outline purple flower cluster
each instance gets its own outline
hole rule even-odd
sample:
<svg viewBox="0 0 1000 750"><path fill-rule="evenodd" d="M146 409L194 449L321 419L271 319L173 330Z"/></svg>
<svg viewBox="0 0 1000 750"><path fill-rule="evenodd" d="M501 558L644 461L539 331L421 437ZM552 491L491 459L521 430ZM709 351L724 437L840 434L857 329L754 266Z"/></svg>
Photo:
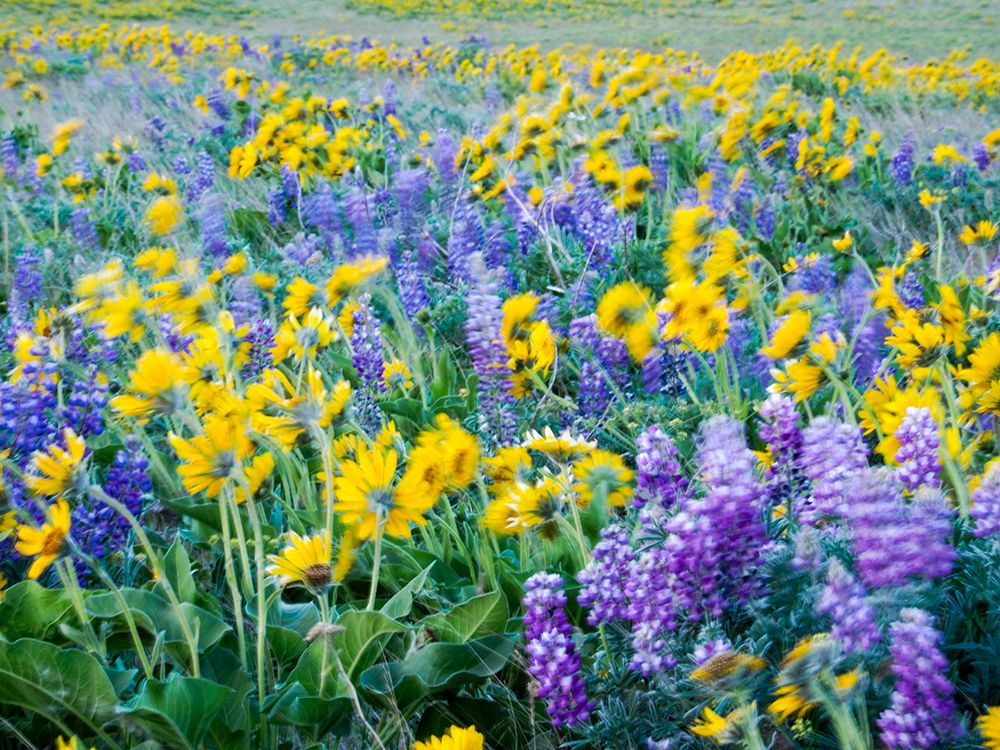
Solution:
<svg viewBox="0 0 1000 750"><path fill-rule="evenodd" d="M635 554L632 548L628 531L620 525L615 524L602 530L601 538L592 551L593 558L576 577L583 587L577 598L578 605L589 610L587 621L592 625L626 619L628 615L628 603L626 588L631 565L635 560Z"/></svg>
<svg viewBox="0 0 1000 750"><path fill-rule="evenodd" d="M765 474L770 486L772 501L778 501L790 498L792 490L798 485L801 477L800 463L803 441L802 433L798 426L798 414L793 400L786 395L772 394L761 405L758 410L763 421L759 430L760 436L768 446L771 462Z"/></svg>
<svg viewBox="0 0 1000 750"><path fill-rule="evenodd" d="M851 425L840 423L828 417L820 417L813 420L803 432L803 443L801 464L803 472L812 484L811 505L810 514L835 515L840 512L840 506L844 499L844 484L853 474L867 467L867 452L859 429Z"/></svg>
<svg viewBox="0 0 1000 750"><path fill-rule="evenodd" d="M863 585L838 561L834 560L830 563L827 576L827 583L821 594L816 608L818 613L828 616L832 622L830 636L839 641L846 652L863 653L878 643L881 637L875 618L875 613L867 598L867 593Z"/></svg>
<svg viewBox="0 0 1000 750"><path fill-rule="evenodd" d="M637 476L636 491L632 502L635 507L642 509L648 504L664 509L668 509L680 501L687 487L687 479L683 477L678 459L678 453L673 441L658 425L651 425L637 439L637 452L636 456Z"/></svg>
<svg viewBox="0 0 1000 750"><path fill-rule="evenodd" d="M536 696L545 699L553 727L572 726L588 721L591 709L581 671L581 659L572 640L572 628L565 614L567 599L562 587L562 580L558 575L541 572L534 575L526 581L523 603L525 611L524 622L527 652L529 660L528 672L537 683Z"/></svg>
<svg viewBox="0 0 1000 750"><path fill-rule="evenodd" d="M843 506L857 571L863 581L871 588L903 586L915 578L934 579L950 574L956 553L948 541L952 523L952 511L939 491L920 490L909 504L904 501L899 483L891 470L882 468L855 472L847 481L844 490L845 502Z"/></svg>
<svg viewBox="0 0 1000 750"><path fill-rule="evenodd" d="M973 505L970 514L976 522L975 536L982 537L1000 532L1000 461L994 463L989 467L972 496Z"/></svg>
<svg viewBox="0 0 1000 750"><path fill-rule="evenodd" d="M940 445L938 426L926 407L921 408L910 406L894 435L901 445L895 456L895 460L900 464L897 474L906 491L912 492L923 486L934 488L940 487L940 471L941 461L939 453Z"/></svg>
<svg viewBox="0 0 1000 750"><path fill-rule="evenodd" d="M947 675L948 661L941 650L942 636L935 628L931 615L920 609L908 608L902 610L899 620L890 627L892 671L896 679L890 706L878 717L877 724L881 732L881 740L892 750L911 750L935 747L942 741L952 741L961 734L961 727L956 717L957 711L954 696L954 688Z"/></svg>
<svg viewBox="0 0 1000 750"><path fill-rule="evenodd" d="M597 327L596 314L572 320L570 327L570 337L583 358L580 364L579 395L580 414L584 417L599 417L605 413L612 402L614 390L620 392L628 385L628 353L624 343L619 339L601 334Z"/></svg>

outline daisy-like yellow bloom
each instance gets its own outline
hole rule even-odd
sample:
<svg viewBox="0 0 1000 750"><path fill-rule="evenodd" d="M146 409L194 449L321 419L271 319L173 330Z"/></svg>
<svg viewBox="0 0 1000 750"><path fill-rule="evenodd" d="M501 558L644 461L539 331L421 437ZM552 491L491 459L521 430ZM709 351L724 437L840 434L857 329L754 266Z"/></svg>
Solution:
<svg viewBox="0 0 1000 750"><path fill-rule="evenodd" d="M773 334L770 343L759 351L771 359L782 359L789 355L803 340L808 333L811 325L812 316L810 312L805 310L795 310L785 317Z"/></svg>
<svg viewBox="0 0 1000 750"><path fill-rule="evenodd" d="M947 165L953 163L963 163L968 160L958 152L953 146L946 144L938 144L933 150L932 157L935 164L940 165Z"/></svg>
<svg viewBox="0 0 1000 750"><path fill-rule="evenodd" d="M336 304L342 299L358 290L365 282L385 269L388 264L388 257L366 256L350 263L339 266L334 272L326 284L326 292L331 306Z"/></svg>
<svg viewBox="0 0 1000 750"><path fill-rule="evenodd" d="M314 591L320 592L326 589L333 581L333 574L330 536L325 532L305 537L291 531L289 544L283 548L280 554L267 557L271 564L267 567L268 574L277 576L282 580L282 585L301 584Z"/></svg>
<svg viewBox="0 0 1000 750"><path fill-rule="evenodd" d="M484 459L483 464L484 469L491 482L488 489L495 497L503 494L512 483L525 480L532 466L530 455L524 447L519 446L501 447L494 456Z"/></svg>
<svg viewBox="0 0 1000 750"><path fill-rule="evenodd" d="M723 735L729 725L729 721L727 717L722 716L706 705L701 716L690 727L692 732L699 736L713 739L717 739Z"/></svg>
<svg viewBox="0 0 1000 750"><path fill-rule="evenodd" d="M716 683L742 680L767 666L765 661L757 657L729 649L712 656L690 673L690 678L695 681L707 683Z"/></svg>
<svg viewBox="0 0 1000 750"><path fill-rule="evenodd" d="M573 465L573 475L576 481L574 485L578 503L584 506L589 505L593 500L603 498L608 505L616 507L623 507L634 492L630 484L635 473L626 466L621 456L611 452L602 450L593 450Z"/></svg>
<svg viewBox="0 0 1000 750"><path fill-rule="evenodd" d="M925 208L932 210L935 206L944 202L947 196L932 194L929 190L925 189L918 194L918 199L921 205Z"/></svg>
<svg viewBox="0 0 1000 750"><path fill-rule="evenodd" d="M110 405L120 414L146 420L152 417L172 414L182 406L186 397L188 372L178 356L164 349L152 349L144 352L135 362L125 393L111 400Z"/></svg>
<svg viewBox="0 0 1000 750"><path fill-rule="evenodd" d="M985 714L978 717L976 724L978 730L984 740L983 747L987 750L1000 750L1000 707L990 707Z"/></svg>
<svg viewBox="0 0 1000 750"><path fill-rule="evenodd" d="M484 750L484 736L477 731L474 725L467 728L462 728L452 725L445 734L431 738L422 742L415 742L412 750Z"/></svg>
<svg viewBox="0 0 1000 750"><path fill-rule="evenodd" d="M414 473L436 493L463 489L473 481L480 457L480 447L476 437L467 432L455 421L445 414L439 414L435 419L435 428L423 431L418 435L415 447L411 453L410 473Z"/></svg>
<svg viewBox="0 0 1000 750"><path fill-rule="evenodd" d="M286 290L286 296L282 304L287 313L300 317L307 315L313 307L326 307L329 302L329 298L325 291L314 284L301 277L295 277L289 284Z"/></svg>
<svg viewBox="0 0 1000 750"><path fill-rule="evenodd" d="M65 740L61 735L56 738L56 750L82 750L83 746L79 742L75 735L68 740ZM95 750L94 748L90 748L90 750Z"/></svg>
<svg viewBox="0 0 1000 750"><path fill-rule="evenodd" d="M524 448L542 453L558 463L563 464L577 460L596 448L596 441L588 441L581 437L572 435L569 431L565 430L556 436L550 427L546 427L542 432L532 430L525 433L524 439L521 444Z"/></svg>
<svg viewBox="0 0 1000 750"><path fill-rule="evenodd" d="M997 224L987 220L982 220L974 227L970 225L965 226L959 237L960 241L967 245L971 245L980 241L987 242L993 240L1000 229Z"/></svg>
<svg viewBox="0 0 1000 750"><path fill-rule="evenodd" d="M291 450L302 435L315 428L326 428L336 419L344 414L351 395L350 383L344 379L339 381L328 391L319 371L309 363L301 392L297 392L295 387L286 375L276 368L263 371L260 382L248 386L246 393L247 403L251 411L251 425L256 431L277 441L285 451Z"/></svg>
<svg viewBox="0 0 1000 750"><path fill-rule="evenodd" d="M15 546L18 553L27 557L35 557L28 571L28 578L37 579L61 553L66 539L70 532L71 512L68 504L61 496L48 508L48 520L38 529L25 525L18 526L18 539Z"/></svg>
<svg viewBox="0 0 1000 750"><path fill-rule="evenodd" d="M969 339L969 335L966 331L966 314L953 287L949 285L940 285L939 290L941 301L931 306L938 311L939 321L944 331L945 341L954 348L955 354L960 356L964 354L966 350L965 342Z"/></svg>
<svg viewBox="0 0 1000 750"><path fill-rule="evenodd" d="M623 175L621 189L615 193L613 203L620 212L624 212L638 209L643 203L646 194L653 181L653 174L646 165L637 165L627 169Z"/></svg>
<svg viewBox="0 0 1000 750"><path fill-rule="evenodd" d="M966 391L962 395L962 406L983 413L1000 413L1000 401L996 400L1000 392L1000 332L993 332L979 343L969 356L968 366L959 370L957 377L968 384Z"/></svg>
<svg viewBox="0 0 1000 750"><path fill-rule="evenodd" d="M337 337L330 319L320 307L313 307L301 321L294 314L289 314L276 333L274 346L270 352L276 363L292 356L299 362L306 358L314 358L319 348L327 346Z"/></svg>
<svg viewBox="0 0 1000 750"><path fill-rule="evenodd" d="M53 145L52 152L53 156L58 156L66 151L73 136L83 128L84 122L79 119L73 119L57 125L52 134L52 139Z"/></svg>
<svg viewBox="0 0 1000 750"><path fill-rule="evenodd" d="M360 540L372 538L381 524L389 535L407 539L411 537L410 522L420 525L427 523L423 515L438 499L429 486L417 474L409 472L397 482L398 455L395 450L383 448L377 445L370 448L362 443L358 445L354 460L343 460L340 464L341 475L335 479L336 500L335 509L342 514L346 523L355 525L355 532Z"/></svg>
<svg viewBox="0 0 1000 750"><path fill-rule="evenodd" d="M151 233L157 236L162 236L173 232L182 222L184 215L184 211L179 197L175 195L165 195L158 198L151 203L145 214L145 221Z"/></svg>
<svg viewBox="0 0 1000 750"><path fill-rule="evenodd" d="M832 241L833 248L839 252L847 252L853 245L853 237L850 231L847 231L842 237Z"/></svg>
<svg viewBox="0 0 1000 750"><path fill-rule="evenodd" d="M31 490L40 495L59 496L72 491L82 491L86 489L87 476L81 470L86 448L85 441L70 428L63 430L64 448L52 443L45 451L36 452L32 459L32 472L26 478L26 483Z"/></svg>
<svg viewBox="0 0 1000 750"><path fill-rule="evenodd" d="M178 464L177 473L182 477L182 484L189 493L194 494L204 491L207 497L213 498L219 495L225 483L236 476L238 465L248 458L253 449L253 443L247 436L244 428L238 422L215 418L205 423L203 434L186 439L171 433L169 439L179 459L185 463Z"/></svg>
<svg viewBox="0 0 1000 750"><path fill-rule="evenodd" d="M886 463L893 464L900 445L895 435L910 406L929 409L933 418L940 424L943 419L943 408L939 393L935 388L913 383L904 388L899 387L894 376L890 375L884 378L875 378L874 387L862 394L866 405L859 410L859 422L865 433L870 434L876 431L876 424L880 428L883 438L876 447L876 452L883 456Z"/></svg>
<svg viewBox="0 0 1000 750"><path fill-rule="evenodd" d="M614 286L603 295L597 307L597 314L600 327L606 332L618 338L625 338L631 327L646 321L649 315L654 315L651 292L647 289L629 281Z"/></svg>
<svg viewBox="0 0 1000 750"><path fill-rule="evenodd" d="M538 296L533 293L529 292L513 296L504 301L502 308L503 317L501 324L501 332L505 342L509 343L515 340L527 340L530 336L533 317L540 301Z"/></svg>
<svg viewBox="0 0 1000 750"><path fill-rule="evenodd" d="M396 358L385 363L382 374L382 384L388 390L395 388L402 390L410 390L413 386L413 382L412 375L406 363Z"/></svg>

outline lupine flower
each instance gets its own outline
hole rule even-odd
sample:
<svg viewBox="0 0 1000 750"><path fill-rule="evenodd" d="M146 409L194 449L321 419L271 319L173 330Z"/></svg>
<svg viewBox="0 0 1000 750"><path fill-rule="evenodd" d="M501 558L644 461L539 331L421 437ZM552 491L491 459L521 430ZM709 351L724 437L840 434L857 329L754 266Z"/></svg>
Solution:
<svg viewBox="0 0 1000 750"><path fill-rule="evenodd" d="M927 407L918 408L910 405L895 434L900 446L894 458L900 465L897 473L905 489L912 492L922 486L934 488L940 486L940 471L941 461L939 453L940 445L938 426Z"/></svg>
<svg viewBox="0 0 1000 750"><path fill-rule="evenodd" d="M810 497L814 512L822 514L836 514L845 498L844 483L855 473L867 467L867 452L859 429L850 425L839 423L827 417L820 417L813 420L803 432L802 465L803 473L812 483L812 493Z"/></svg>
<svg viewBox="0 0 1000 750"><path fill-rule="evenodd" d="M865 589L837 560L830 562L827 575L827 584L820 596L817 606L817 612L829 616L832 621L830 636L839 641L846 651L863 654L874 646L880 639L880 634L876 623L874 610L868 601Z"/></svg>
<svg viewBox="0 0 1000 750"><path fill-rule="evenodd" d="M890 627L890 652L892 660L892 671L896 679L889 708L882 712L877 721L882 740L888 748L903 750L935 747L941 742L955 740L962 732L956 717L957 710L954 698L954 688L948 677L948 660L941 651L942 636L934 627L932 617L925 611L913 608L902 609L899 620Z"/></svg>
<svg viewBox="0 0 1000 750"><path fill-rule="evenodd" d="M592 551L593 558L577 577L583 587L577 598L579 605L589 610L587 621L592 625L626 619L628 615L626 584L630 567L635 558L628 533L622 526L612 525L602 530L601 539Z"/></svg>
<svg viewBox="0 0 1000 750"><path fill-rule="evenodd" d="M673 442L658 425L652 425L638 437L636 461L637 471L637 482L636 491L632 502L634 506L641 509L648 503L664 509L670 508L680 500L686 488L687 482L681 473L681 468L677 458L677 450Z"/></svg>
<svg viewBox="0 0 1000 750"><path fill-rule="evenodd" d="M1000 533L1000 461L995 461L987 469L979 485L973 493L972 498L972 507L970 514L976 521L975 535L980 537Z"/></svg>
<svg viewBox="0 0 1000 750"><path fill-rule="evenodd" d="M542 572L535 574L526 581L523 604L525 609L524 623L527 653L529 659L528 672L537 683L535 694L545 700L553 726L573 726L588 720L591 709L581 671L581 659L572 640L572 630L565 613L567 599L562 587L562 579L557 575Z"/></svg>

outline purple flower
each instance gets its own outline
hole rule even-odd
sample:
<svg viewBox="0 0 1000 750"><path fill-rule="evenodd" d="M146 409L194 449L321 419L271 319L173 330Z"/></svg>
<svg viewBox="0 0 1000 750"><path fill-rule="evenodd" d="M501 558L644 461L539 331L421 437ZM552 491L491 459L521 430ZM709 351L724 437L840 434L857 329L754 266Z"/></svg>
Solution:
<svg viewBox="0 0 1000 750"><path fill-rule="evenodd" d="M682 476L677 450L673 442L658 425L651 425L638 437L636 458L637 474L637 485L632 504L637 508L642 508L648 504L664 509L670 508L682 498L687 486L687 480Z"/></svg>
<svg viewBox="0 0 1000 750"><path fill-rule="evenodd" d="M890 706L878 717L877 724L881 731L881 739L888 748L903 750L934 747L940 742L953 740L963 732L956 716L957 710L954 698L954 688L947 676L949 664L941 649L942 635L935 629L931 615L920 609L908 608L901 611L901 619L890 627L892 671L896 678Z"/></svg>
<svg viewBox="0 0 1000 750"><path fill-rule="evenodd" d="M970 514L976 522L975 536L980 537L1000 533L1000 460L989 467L979 485L973 493L972 498L973 505Z"/></svg>
<svg viewBox="0 0 1000 750"><path fill-rule="evenodd" d="M528 661L528 672L537 683L536 696L545 699L549 715L554 727L577 725L589 719L591 705L587 699L586 688L581 672L581 659L572 640L572 628L565 614L566 596L562 589L562 580L558 575L541 572L526 580L523 604L525 609L524 623Z"/></svg>
<svg viewBox="0 0 1000 750"><path fill-rule="evenodd" d="M226 237L225 215L226 207L225 201L221 195L215 192L207 192L200 199L199 217L201 229L201 237L204 249L216 260L220 260L228 253L228 241Z"/></svg>
<svg viewBox="0 0 1000 750"><path fill-rule="evenodd" d="M900 486L893 472L886 468L857 471L846 480L843 492L844 500L842 511L847 523L856 569L864 583L873 588L903 586L914 578L935 579L949 574L957 552L947 541L951 530L952 511L939 491L925 489L918 491L911 504L904 503Z"/></svg>
<svg viewBox="0 0 1000 750"><path fill-rule="evenodd" d="M583 587L577 598L578 605L590 610L586 621L591 625L626 619L628 614L626 586L630 568L635 558L627 529L616 524L602 530L601 541L596 544L592 552L593 558L576 577Z"/></svg>
<svg viewBox="0 0 1000 750"><path fill-rule="evenodd" d="M772 500L778 501L790 496L792 489L798 485L801 476L800 465L803 437L798 425L798 416L794 401L787 396L779 394L771 394L761 405L758 410L763 422L759 431L769 450L771 461L766 474L770 484Z"/></svg>
<svg viewBox="0 0 1000 750"><path fill-rule="evenodd" d="M939 453L940 441L937 424L926 407L921 408L909 406L904 417L894 435L901 445L894 458L900 464L897 474L905 489L912 492L923 486L934 488L940 487L940 473L941 461Z"/></svg>
<svg viewBox="0 0 1000 750"><path fill-rule="evenodd" d="M912 181L912 174L914 163L914 145L911 136L906 136L891 159L889 170L891 175L897 186L902 187L908 186Z"/></svg>
<svg viewBox="0 0 1000 750"><path fill-rule="evenodd" d="M856 427L836 421L828 417L817 417L803 432L803 443L801 465L803 473L812 483L811 505L813 514L836 515L844 496L844 483L855 473L867 467L867 453L860 430Z"/></svg>
<svg viewBox="0 0 1000 750"><path fill-rule="evenodd" d="M818 613L829 616L832 622L830 633L833 638L839 641L847 652L864 653L880 641L880 634L876 623L874 610L868 601L864 586L847 571L839 561L833 560L828 569L827 584L821 594L816 608Z"/></svg>

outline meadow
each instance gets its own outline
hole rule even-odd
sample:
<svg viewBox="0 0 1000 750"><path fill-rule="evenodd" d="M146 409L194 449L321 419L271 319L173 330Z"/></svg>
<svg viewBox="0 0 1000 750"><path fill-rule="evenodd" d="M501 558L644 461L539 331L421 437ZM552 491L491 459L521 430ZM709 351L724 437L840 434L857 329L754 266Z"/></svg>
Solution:
<svg viewBox="0 0 1000 750"><path fill-rule="evenodd" d="M1000 749L1000 47L991 3L930 4L556 0L305 0L301 3L0 0L0 469L0 747L73 749L688 750L724 746L751 750Z"/></svg>

